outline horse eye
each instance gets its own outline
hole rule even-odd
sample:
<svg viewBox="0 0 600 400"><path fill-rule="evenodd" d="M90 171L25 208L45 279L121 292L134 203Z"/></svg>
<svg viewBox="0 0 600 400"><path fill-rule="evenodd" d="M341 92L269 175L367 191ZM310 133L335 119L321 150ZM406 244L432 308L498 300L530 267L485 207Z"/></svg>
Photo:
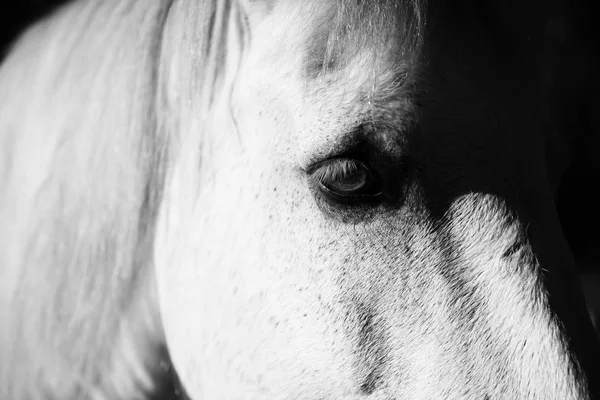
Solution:
<svg viewBox="0 0 600 400"><path fill-rule="evenodd" d="M321 192L327 196L330 200L342 202L364 200L375 197L379 194L379 188L375 180L368 167L363 162L352 159L337 158L328 160L321 164L311 173L311 177L314 181Z"/></svg>

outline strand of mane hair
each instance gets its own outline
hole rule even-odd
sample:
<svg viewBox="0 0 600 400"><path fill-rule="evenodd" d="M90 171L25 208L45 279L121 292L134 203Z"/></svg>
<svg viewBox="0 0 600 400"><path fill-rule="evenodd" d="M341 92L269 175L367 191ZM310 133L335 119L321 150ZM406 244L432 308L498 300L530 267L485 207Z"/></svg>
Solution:
<svg viewBox="0 0 600 400"><path fill-rule="evenodd" d="M95 399L140 398L154 389L153 376L157 367L158 348L165 343L157 309L152 259L152 244L169 139L161 132L156 110L163 27L171 1L82 1L74 2L33 27L16 42L0 70L0 276L0 399Z"/></svg>

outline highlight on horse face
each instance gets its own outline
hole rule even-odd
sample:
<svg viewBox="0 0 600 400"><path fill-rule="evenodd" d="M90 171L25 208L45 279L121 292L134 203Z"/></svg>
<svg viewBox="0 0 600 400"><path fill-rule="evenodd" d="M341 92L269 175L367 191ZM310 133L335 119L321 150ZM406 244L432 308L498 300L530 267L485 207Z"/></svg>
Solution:
<svg viewBox="0 0 600 400"><path fill-rule="evenodd" d="M146 399L158 391L167 358L190 399L591 399L600 394L596 374L600 353L554 204L555 188L568 159L564 145L575 133L562 131L556 106L560 100L553 77L558 67L543 8L529 25L511 18L492 1L455 5L433 0L291 1L261 0L83 1L73 2L28 30L12 47L0 71L0 399Z"/></svg>

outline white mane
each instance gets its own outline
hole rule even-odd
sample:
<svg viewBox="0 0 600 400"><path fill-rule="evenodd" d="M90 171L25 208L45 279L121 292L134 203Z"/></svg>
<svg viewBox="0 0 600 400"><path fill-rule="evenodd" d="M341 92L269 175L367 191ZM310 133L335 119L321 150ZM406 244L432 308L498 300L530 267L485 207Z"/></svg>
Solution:
<svg viewBox="0 0 600 400"><path fill-rule="evenodd" d="M156 102L161 35L170 2L122 1L79 1L31 29L17 43L0 70L0 239L2 246L0 253L0 399L87 398L100 399L134 397L154 386L150 375L159 365L152 350L164 343L155 300L154 278L151 272L154 220L159 198L167 139L160 130Z"/></svg>

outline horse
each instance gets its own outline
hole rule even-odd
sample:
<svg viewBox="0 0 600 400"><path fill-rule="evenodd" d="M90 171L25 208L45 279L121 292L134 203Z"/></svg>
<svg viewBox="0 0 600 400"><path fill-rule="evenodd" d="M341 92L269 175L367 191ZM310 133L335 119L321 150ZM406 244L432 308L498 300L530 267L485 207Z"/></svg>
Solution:
<svg viewBox="0 0 600 400"><path fill-rule="evenodd" d="M432 0L121 0L79 0L66 5L33 26L14 43L0 69L0 399L147 399L153 394L165 369L165 351L189 399L592 399L600 394L596 372L600 353L571 256L557 217L554 196L560 176L569 163L568 144L577 133L562 129L567 115L557 86L562 44L570 25L555 17L560 2L509 7L493 0L454 3Z"/></svg>

